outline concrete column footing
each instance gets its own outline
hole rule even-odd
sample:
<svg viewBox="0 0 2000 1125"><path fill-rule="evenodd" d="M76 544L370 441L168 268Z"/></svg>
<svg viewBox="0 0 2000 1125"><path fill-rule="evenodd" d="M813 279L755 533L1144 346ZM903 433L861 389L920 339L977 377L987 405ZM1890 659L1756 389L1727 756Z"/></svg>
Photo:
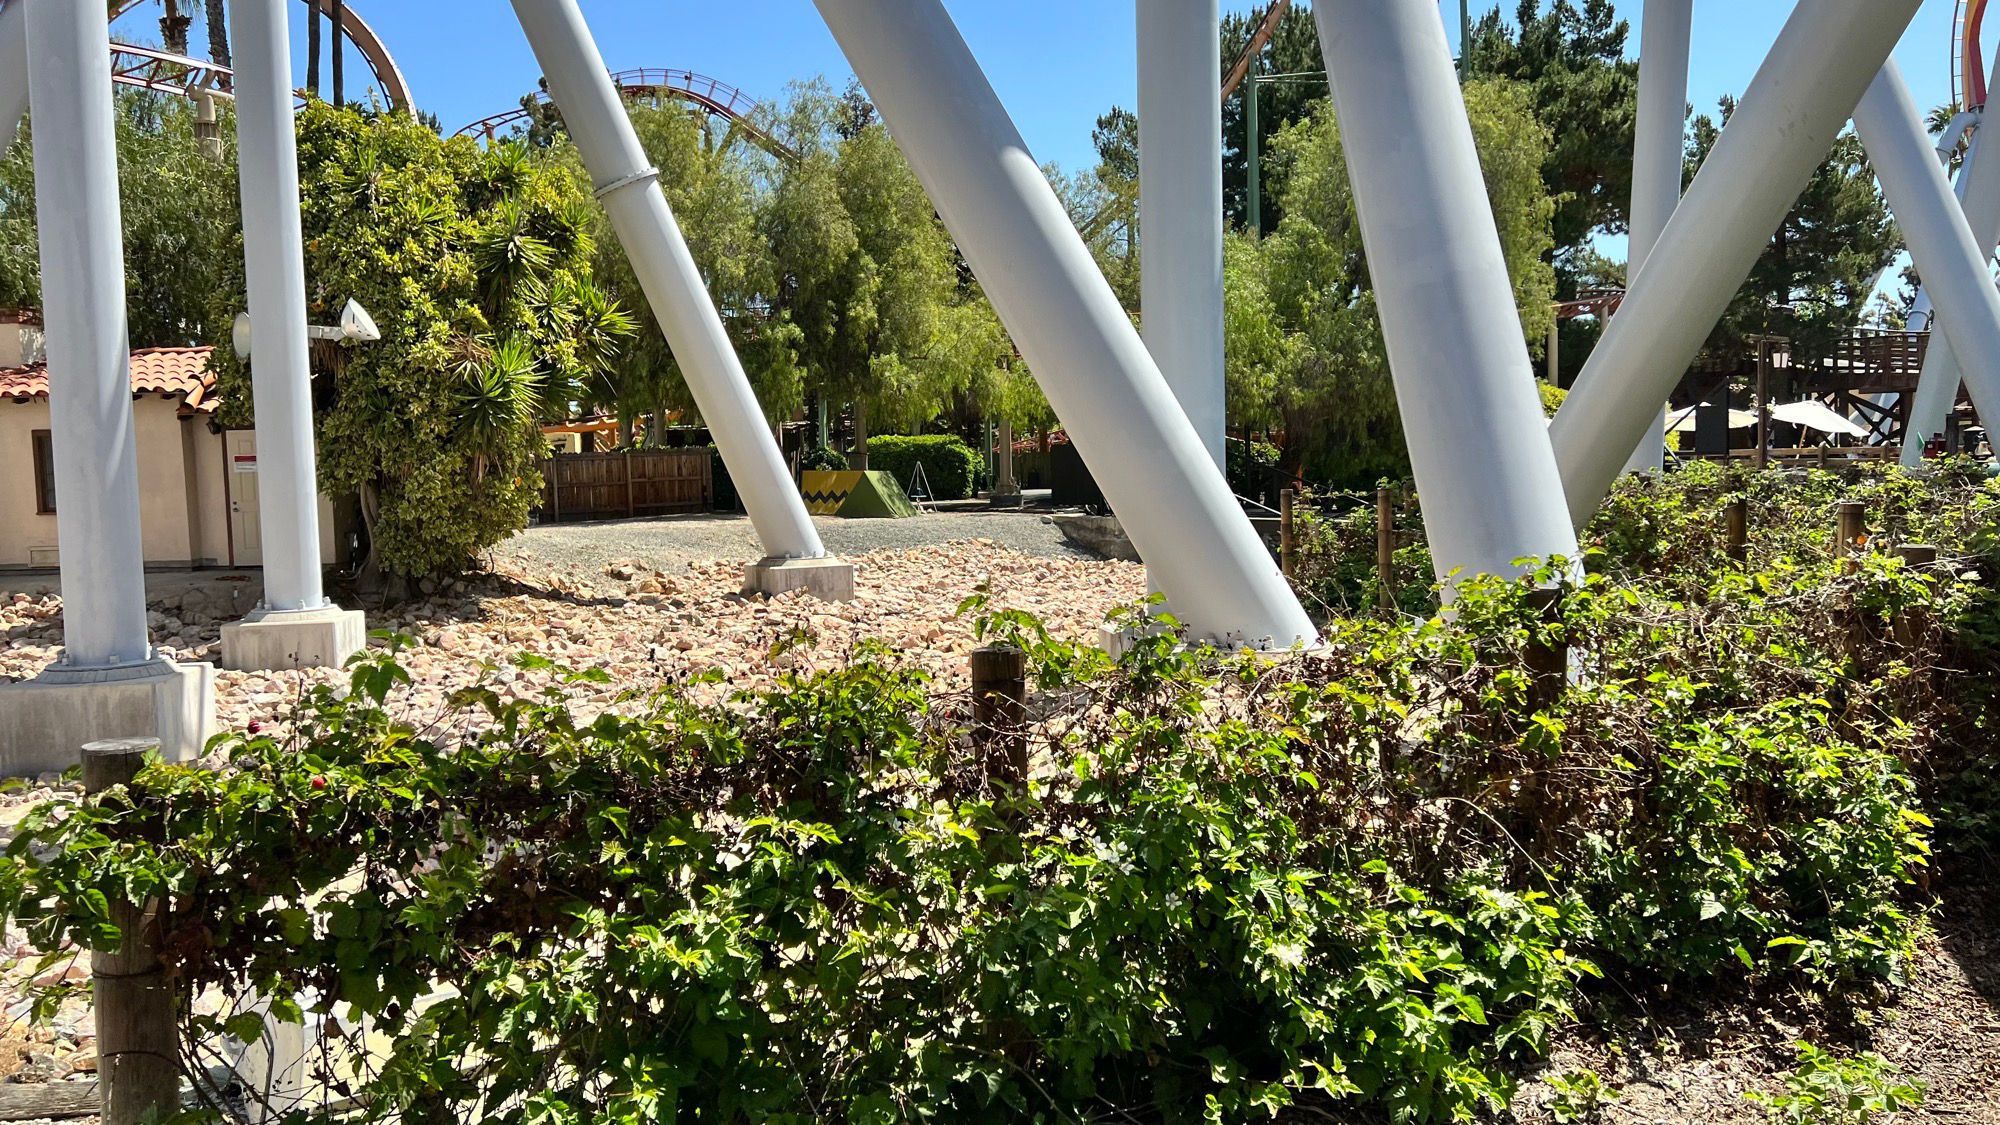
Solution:
<svg viewBox="0 0 2000 1125"><path fill-rule="evenodd" d="M258 609L240 621L223 625L221 632L222 667L235 671L265 671L339 667L366 646L367 629L364 613L330 606L318 609L291 611Z"/></svg>
<svg viewBox="0 0 2000 1125"><path fill-rule="evenodd" d="M855 596L855 567L835 557L809 559L766 558L750 565L746 570L743 593L773 595L801 590L823 601L850 601Z"/></svg>
<svg viewBox="0 0 2000 1125"><path fill-rule="evenodd" d="M66 770L79 764L81 747L88 742L118 738L159 737L162 757L171 762L199 758L215 729L215 668L203 663L179 664L159 658L142 664L99 669L73 669L57 665L33 680L0 686L0 776L26 776Z"/></svg>

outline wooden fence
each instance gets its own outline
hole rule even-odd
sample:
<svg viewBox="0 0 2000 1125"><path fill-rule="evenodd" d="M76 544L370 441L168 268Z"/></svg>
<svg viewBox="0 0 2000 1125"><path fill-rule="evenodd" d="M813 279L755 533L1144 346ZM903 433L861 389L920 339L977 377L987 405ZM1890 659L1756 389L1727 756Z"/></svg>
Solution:
<svg viewBox="0 0 2000 1125"><path fill-rule="evenodd" d="M541 500L541 519L546 523L574 522L709 511L714 495L710 452L706 449L662 449L622 453L558 454L540 465L544 483Z"/></svg>

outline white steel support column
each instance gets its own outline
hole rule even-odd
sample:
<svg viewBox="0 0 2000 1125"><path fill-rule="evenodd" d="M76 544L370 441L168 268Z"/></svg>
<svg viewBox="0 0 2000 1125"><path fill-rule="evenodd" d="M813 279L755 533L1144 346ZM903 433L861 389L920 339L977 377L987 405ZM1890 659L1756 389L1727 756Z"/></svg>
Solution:
<svg viewBox="0 0 2000 1125"><path fill-rule="evenodd" d="M817 6L985 289L1121 522L1180 619L1195 635L1227 642L1286 645L1315 639L1315 630L1126 316L940 0L816 0ZM1186 80L1212 94L1212 61Z"/></svg>
<svg viewBox="0 0 2000 1125"><path fill-rule="evenodd" d="M137 459L130 376L121 216L107 28L98 4L11 0L10 8L28 7L33 103L39 108L34 161L55 468L59 547L64 601L64 663L84 668L141 664L152 658L147 629Z"/></svg>
<svg viewBox="0 0 2000 1125"><path fill-rule="evenodd" d="M1577 557L1577 541L1566 515L1533 371L1439 9L1434 0L1319 0L1314 7L1399 404L1437 574L1515 574L1518 558Z"/></svg>
<svg viewBox="0 0 2000 1125"><path fill-rule="evenodd" d="M1222 147L1220 104L1199 78L1214 68L1219 52L1219 0L1142 0L1137 6L1142 337L1151 355L1218 468L1226 465L1223 308Z"/></svg>
<svg viewBox="0 0 2000 1125"><path fill-rule="evenodd" d="M1628 283L1641 273L1647 255L1666 227L1680 201L1684 171L1684 154L1692 21L1692 0L1648 0L1643 12L1635 153L1629 227ZM1655 414L1646 434L1625 465L1626 472L1664 470L1665 410Z"/></svg>
<svg viewBox="0 0 2000 1125"><path fill-rule="evenodd" d="M4 156L15 137L20 123L29 108L29 84L25 0L0 0L0 156Z"/></svg>
<svg viewBox="0 0 2000 1125"><path fill-rule="evenodd" d="M1550 428L1572 519L1579 526L1589 519L1664 400L1669 395L1835 139L1919 6L1921 0L1802 0L1793 13L1664 232Z"/></svg>
<svg viewBox="0 0 2000 1125"><path fill-rule="evenodd" d="M1912 398L1900 463L1911 468L1921 464L1924 441L1931 435L1943 431L1964 377L1958 351L1933 314L1927 322L1933 337L1917 390ZM1959 199L1984 262L1991 259L1996 243L2000 243L2000 132L1989 132L1983 125L1974 136L1971 151L1959 174ZM1923 296L1934 301L1929 292L1929 274Z"/></svg>
<svg viewBox="0 0 2000 1125"><path fill-rule="evenodd" d="M235 69L236 115L247 290L253 341L251 358L265 607L277 611L315 610L325 607L320 564L320 537L298 169L286 6L292 0L238 0L229 7Z"/></svg>
<svg viewBox="0 0 2000 1125"><path fill-rule="evenodd" d="M621 241L677 359L771 562L826 559L827 555L685 241L658 183L659 171L650 164L575 0L513 0L513 7Z"/></svg>
<svg viewBox="0 0 2000 1125"><path fill-rule="evenodd" d="M32 101L39 109L35 140L35 180L54 452L65 648L58 664L34 681L0 688L0 772L11 776L73 766L83 742L105 738L158 736L170 758L197 750L213 721L213 679L206 667L184 669L154 656L148 637L137 459L125 311L126 293L107 25L100 5L36 0L29 12L14 0L15 18L26 15Z"/></svg>
<svg viewBox="0 0 2000 1125"><path fill-rule="evenodd" d="M2000 418L2000 295L1987 268L1991 244L1980 245L1937 160L1921 114L1894 60L1885 63L1854 112L1853 119L1917 269L1924 278L1938 314L1939 329L1952 355L1969 359L1953 373L1952 394L1955 398L1958 378L1965 380L1982 417Z"/></svg>
<svg viewBox="0 0 2000 1125"><path fill-rule="evenodd" d="M240 190L249 314L253 329L250 362L259 478L263 600L249 616L222 628L223 666L243 670L339 666L366 645L365 615L333 606L323 594L319 510L296 135L286 0L238 0L229 7L234 53Z"/></svg>

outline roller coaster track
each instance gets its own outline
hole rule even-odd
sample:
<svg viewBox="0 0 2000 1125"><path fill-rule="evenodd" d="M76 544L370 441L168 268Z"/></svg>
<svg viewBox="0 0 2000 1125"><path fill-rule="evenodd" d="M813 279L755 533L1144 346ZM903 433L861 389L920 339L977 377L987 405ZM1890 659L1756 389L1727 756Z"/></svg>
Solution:
<svg viewBox="0 0 2000 1125"><path fill-rule="evenodd" d="M1255 59L1269 42L1290 6L1291 0L1276 0L1270 6L1265 17L1248 42L1224 80L1221 91L1221 100L1225 103L1246 78Z"/></svg>
<svg viewBox="0 0 2000 1125"><path fill-rule="evenodd" d="M205 90L225 99L229 98L231 70L212 63L149 48L114 42L111 46L112 79L114 83L164 93L193 97Z"/></svg>
<svg viewBox="0 0 2000 1125"><path fill-rule="evenodd" d="M1989 0L1956 0L1952 31L1951 67L1952 89L1961 109L1976 109L1985 106L1988 93L1988 80L1982 42L1983 21Z"/></svg>
<svg viewBox="0 0 2000 1125"><path fill-rule="evenodd" d="M125 44L113 44L114 81L177 94L204 87L223 94L229 89L232 73L228 67ZM407 80L376 32L352 6L343 6L340 24L345 37L359 52L374 76L374 84L392 107L415 112ZM132 10L157 0L108 0L108 16L114 22ZM299 0L317 6L320 12L330 18L333 13L333 0ZM130 65L132 78L120 78L120 65ZM194 73L199 81L192 83L180 81L182 73Z"/></svg>
<svg viewBox="0 0 2000 1125"><path fill-rule="evenodd" d="M754 112L759 103L741 91L714 78L684 70L644 68L616 72L611 78L625 100L670 98L690 104L710 116L723 121L761 147L782 159L793 160L797 154L755 123ZM472 137L492 143L499 138L502 130L528 120L532 113L525 105L475 121L458 130L458 135ZM545 90L531 95L535 103L545 105L552 100Z"/></svg>

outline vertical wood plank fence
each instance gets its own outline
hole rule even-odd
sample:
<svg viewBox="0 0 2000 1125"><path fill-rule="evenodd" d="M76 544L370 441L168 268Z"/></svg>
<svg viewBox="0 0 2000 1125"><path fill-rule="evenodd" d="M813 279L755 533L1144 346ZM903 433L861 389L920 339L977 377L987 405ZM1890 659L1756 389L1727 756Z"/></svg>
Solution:
<svg viewBox="0 0 2000 1125"><path fill-rule="evenodd" d="M559 454L542 462L543 487L539 515L545 524L657 516L709 511L715 496L710 452L704 448L645 450L623 453Z"/></svg>

